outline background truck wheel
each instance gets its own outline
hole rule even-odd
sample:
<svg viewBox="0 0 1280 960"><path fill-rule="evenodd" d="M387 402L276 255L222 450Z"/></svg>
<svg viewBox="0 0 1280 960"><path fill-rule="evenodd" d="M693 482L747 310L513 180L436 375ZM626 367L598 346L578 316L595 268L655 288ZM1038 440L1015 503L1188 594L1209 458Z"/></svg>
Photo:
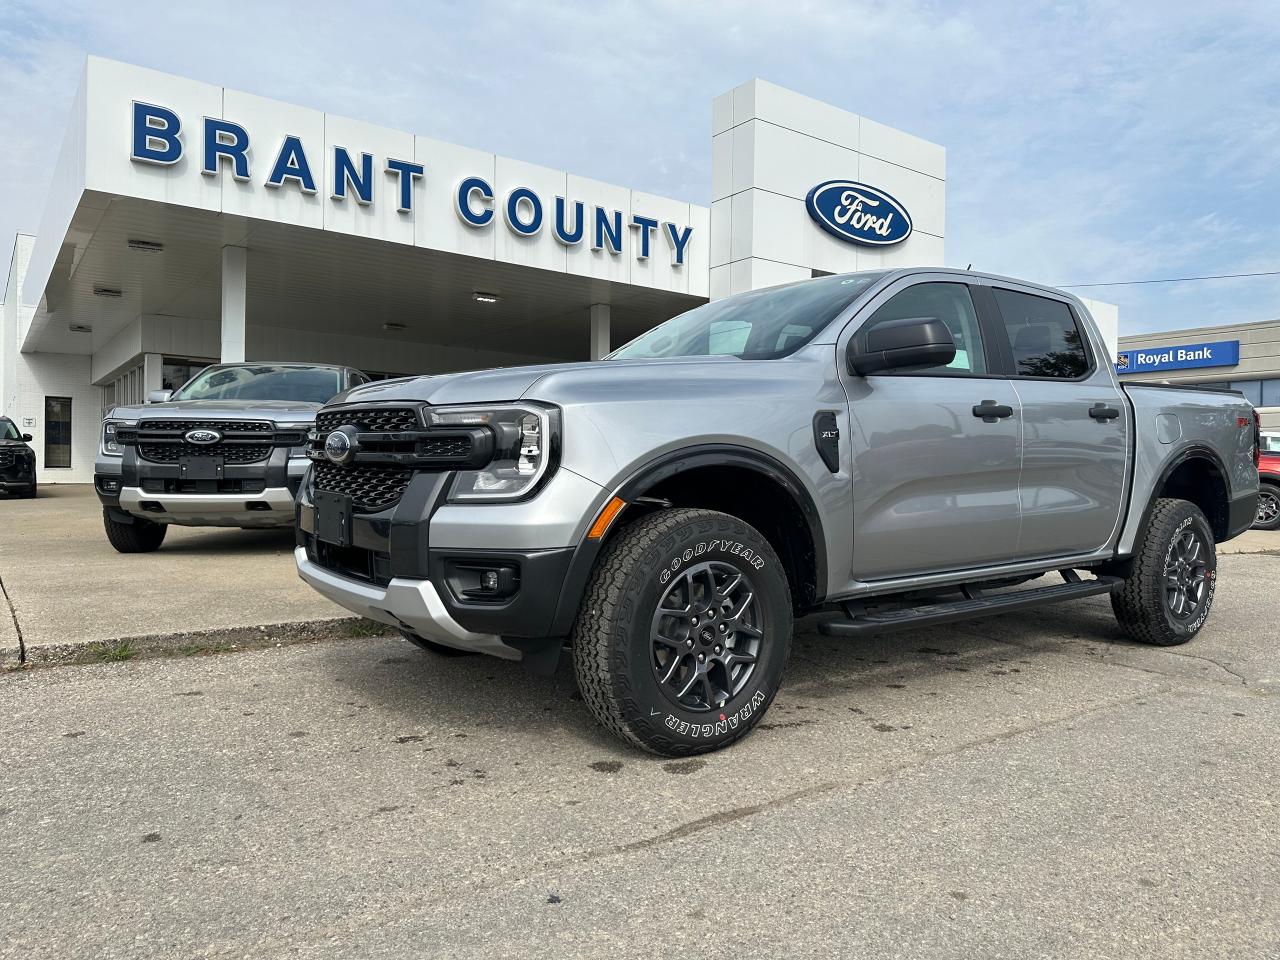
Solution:
<svg viewBox="0 0 1280 960"><path fill-rule="evenodd" d="M1263 481L1259 486L1259 497L1257 515L1252 529L1267 530L1273 530L1280 529L1280 486Z"/></svg>
<svg viewBox="0 0 1280 960"><path fill-rule="evenodd" d="M763 716L778 689L790 649L792 627L790 591L786 575L773 549L757 530L734 517L712 511L680 508L657 511L627 526L604 549L589 582L572 635L573 660L579 688L588 707L602 725L627 742L662 756L684 756L719 749L745 736Z"/></svg>
<svg viewBox="0 0 1280 960"><path fill-rule="evenodd" d="M151 552L158 549L164 539L167 528L165 524L158 523L135 516L130 524L114 520L109 512L104 509L103 516L105 530L110 543L118 552L125 553Z"/></svg>
<svg viewBox="0 0 1280 960"><path fill-rule="evenodd" d="M445 657L459 657L473 655L473 651L462 650L436 642L404 630L400 630L402 637L407 641L425 651Z"/></svg>
<svg viewBox="0 0 1280 960"><path fill-rule="evenodd" d="M1112 606L1120 625L1130 637L1141 642L1164 646L1186 643L1201 629L1210 611L1216 584L1216 552L1213 534L1204 514L1190 502L1173 499L1158 499L1154 504L1143 540L1133 560L1131 570L1120 588L1112 594Z"/></svg>

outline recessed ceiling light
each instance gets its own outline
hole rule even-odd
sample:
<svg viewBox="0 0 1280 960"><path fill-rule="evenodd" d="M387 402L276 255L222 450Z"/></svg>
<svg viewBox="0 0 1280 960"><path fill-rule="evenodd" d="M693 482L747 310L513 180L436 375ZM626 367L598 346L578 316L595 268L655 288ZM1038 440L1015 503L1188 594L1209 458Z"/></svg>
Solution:
<svg viewBox="0 0 1280 960"><path fill-rule="evenodd" d="M137 239L128 239L127 244L129 249L142 252L149 252L153 253L163 251L164 247L162 243L152 241Z"/></svg>
<svg viewBox="0 0 1280 960"><path fill-rule="evenodd" d="M408 328L404 323L396 322L384 322L381 328L385 331L402 331Z"/></svg>
<svg viewBox="0 0 1280 960"><path fill-rule="evenodd" d="M74 333L92 333L92 326L87 324L79 323L71 323L69 326L69 330Z"/></svg>
<svg viewBox="0 0 1280 960"><path fill-rule="evenodd" d="M494 294L477 291L473 293L473 300L480 303L492 304L500 301L500 297Z"/></svg>
<svg viewBox="0 0 1280 960"><path fill-rule="evenodd" d="M117 288L113 288L98 286L93 287L93 295L102 297L118 299L122 297L122 290Z"/></svg>

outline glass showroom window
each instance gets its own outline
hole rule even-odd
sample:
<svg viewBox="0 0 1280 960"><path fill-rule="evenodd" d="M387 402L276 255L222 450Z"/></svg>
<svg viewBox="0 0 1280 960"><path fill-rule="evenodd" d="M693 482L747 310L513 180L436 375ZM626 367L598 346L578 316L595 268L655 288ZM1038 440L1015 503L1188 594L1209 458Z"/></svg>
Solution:
<svg viewBox="0 0 1280 960"><path fill-rule="evenodd" d="M45 397L45 433L44 468L71 468L71 443L72 425L71 412L72 400L68 397Z"/></svg>

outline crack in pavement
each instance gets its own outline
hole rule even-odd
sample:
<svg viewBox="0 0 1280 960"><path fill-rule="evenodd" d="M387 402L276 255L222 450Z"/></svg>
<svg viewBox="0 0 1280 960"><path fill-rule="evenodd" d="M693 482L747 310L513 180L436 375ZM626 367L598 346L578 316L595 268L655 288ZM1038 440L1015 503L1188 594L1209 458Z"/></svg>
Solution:
<svg viewBox="0 0 1280 960"><path fill-rule="evenodd" d="M663 833L627 843L586 852L541 865L543 871L578 865L657 847L765 812L785 807L807 798L844 789L855 791L860 788L965 752L1073 721L1086 716L1166 695L1173 691L1173 685L1161 684L1156 689L1111 700L1064 714L973 739L944 750L930 752L877 769L865 776L851 781L823 781L759 803L733 808L689 821Z"/></svg>
<svg viewBox="0 0 1280 960"><path fill-rule="evenodd" d="M3 577L0 577L0 593L3 597L7 607L17 635L19 656L19 664L24 664L26 660L25 642L22 629L13 603L3 582Z"/></svg>

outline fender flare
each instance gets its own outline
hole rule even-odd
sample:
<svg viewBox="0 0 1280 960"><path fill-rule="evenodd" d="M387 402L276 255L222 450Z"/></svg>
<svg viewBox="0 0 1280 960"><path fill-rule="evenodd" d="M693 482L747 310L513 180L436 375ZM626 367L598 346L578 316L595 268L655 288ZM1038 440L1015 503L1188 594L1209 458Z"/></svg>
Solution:
<svg viewBox="0 0 1280 960"><path fill-rule="evenodd" d="M810 492L790 468L773 456L749 447L733 444L701 444L662 454L635 469L614 487L614 495L630 503L666 479L696 469L713 466L732 466L751 470L774 481L789 495L799 508L807 526L814 546L815 588L815 606L825 599L827 580L826 541L820 514ZM589 577L605 541L588 541L584 534L574 551L557 604L552 626L553 635L567 636L571 632Z"/></svg>
<svg viewBox="0 0 1280 960"><path fill-rule="evenodd" d="M1136 538L1142 536L1145 532L1159 492L1178 468L1188 461L1194 459L1203 459L1210 462L1222 478L1229 502L1232 494L1230 476L1217 453L1206 445L1193 443L1181 449L1171 457L1154 481L1143 510L1142 518L1135 532L1135 549L1137 545Z"/></svg>

